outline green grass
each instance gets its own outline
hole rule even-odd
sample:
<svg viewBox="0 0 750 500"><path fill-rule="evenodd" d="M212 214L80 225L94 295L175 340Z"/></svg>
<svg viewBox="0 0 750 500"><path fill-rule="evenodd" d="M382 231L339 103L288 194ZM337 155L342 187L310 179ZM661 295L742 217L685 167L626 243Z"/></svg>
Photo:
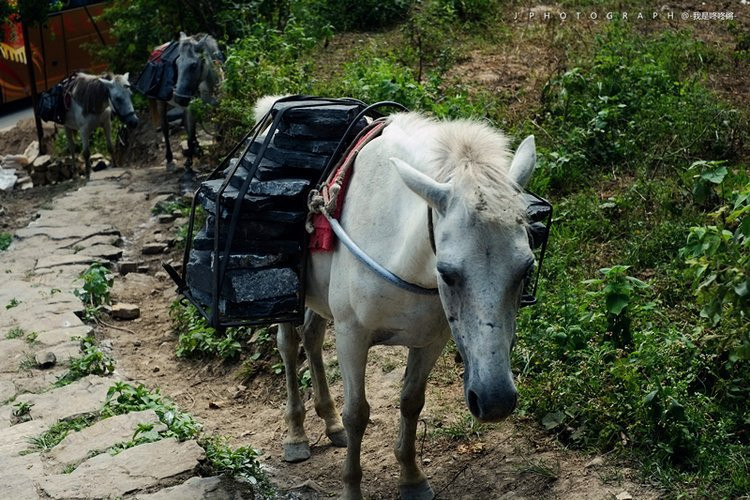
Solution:
<svg viewBox="0 0 750 500"><path fill-rule="evenodd" d="M0 232L0 251L3 251L7 250L12 242L12 234L5 232Z"/></svg>
<svg viewBox="0 0 750 500"><path fill-rule="evenodd" d="M26 333L24 330L19 327L13 327L7 331L5 338L8 339L13 339L23 337Z"/></svg>
<svg viewBox="0 0 750 500"><path fill-rule="evenodd" d="M31 451L46 451L51 449L60 443L71 431L76 432L90 426L99 419L98 415L91 415L89 416L83 416L68 420L59 421L51 426L48 431L38 436L32 437L29 441L32 446Z"/></svg>

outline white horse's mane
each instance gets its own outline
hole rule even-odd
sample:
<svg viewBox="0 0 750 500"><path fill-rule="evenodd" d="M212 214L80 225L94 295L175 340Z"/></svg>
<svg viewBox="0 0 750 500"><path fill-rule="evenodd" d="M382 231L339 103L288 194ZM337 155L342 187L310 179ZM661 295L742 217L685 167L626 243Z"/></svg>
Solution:
<svg viewBox="0 0 750 500"><path fill-rule="evenodd" d="M525 218L522 190L508 175L512 157L509 147L509 139L502 133L481 122L469 120L435 120L414 112L394 114L389 119L391 125L401 129L399 140L403 153L409 156L406 160L440 182L450 182L465 201L468 207L484 217L511 222Z"/></svg>

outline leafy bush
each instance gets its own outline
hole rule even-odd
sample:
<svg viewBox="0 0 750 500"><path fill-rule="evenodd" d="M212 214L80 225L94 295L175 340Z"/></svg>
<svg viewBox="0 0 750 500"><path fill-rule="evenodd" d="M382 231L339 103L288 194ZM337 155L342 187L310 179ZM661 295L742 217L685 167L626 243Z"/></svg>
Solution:
<svg viewBox="0 0 750 500"><path fill-rule="evenodd" d="M206 458L213 474L225 474L231 476L240 477L245 479L254 485L266 483L266 478L257 459L259 452L251 447L247 446L243 446L236 448L231 448L223 438L214 436L201 439L200 444L206 451Z"/></svg>
<svg viewBox="0 0 750 500"><path fill-rule="evenodd" d="M119 381L109 388L105 404L102 413L103 418L126 413L151 409L155 411L161 422L167 426L167 430L162 433L162 437L175 437L181 441L196 438L200 432L201 426L194 420L192 416L179 410L172 401L162 395L158 389L150 390L142 384L135 386Z"/></svg>
<svg viewBox="0 0 750 500"><path fill-rule="evenodd" d="M730 362L741 360L750 361L750 330L746 327L750 314L750 215L750 183L733 192L728 196L727 204L710 214L716 225L692 227L686 245L681 252L689 267L687 272L701 308L700 315L707 320L711 327L716 327L721 321L726 325L721 331L728 333L721 350L730 352Z"/></svg>
<svg viewBox="0 0 750 500"><path fill-rule="evenodd" d="M170 315L172 319L174 331L179 335L176 353L178 357L184 358L205 357L217 357L224 360L236 359L243 350L240 341L245 340L250 336L250 330L243 328L227 328L222 334L214 328L210 327L208 323L193 305L177 299L170 305Z"/></svg>
<svg viewBox="0 0 750 500"><path fill-rule="evenodd" d="M318 42L300 25L292 18L281 31L263 23L255 23L249 30L249 34L227 48L227 59L225 65L224 95L213 117L214 121L219 124L229 144L235 144L254 124L253 107L258 98L268 94L303 93L307 90L312 61L302 59Z"/></svg>
<svg viewBox="0 0 750 500"><path fill-rule="evenodd" d="M405 19L409 9L414 0L363 0L356 2L344 0L331 0L325 1L317 0L310 3L313 10L321 17L328 21L336 28L343 31L374 31L392 25Z"/></svg>
<svg viewBox="0 0 750 500"><path fill-rule="evenodd" d="M488 104L482 95L471 99L466 89L460 85L446 85L437 71L428 75L426 83L418 82L412 69L401 63L393 56L378 56L372 53L365 53L353 61L345 65L343 75L339 78L320 85L323 94L351 96L369 103L388 100L400 103L410 109L426 111L438 117L460 118L485 116Z"/></svg>
<svg viewBox="0 0 750 500"><path fill-rule="evenodd" d="M597 38L594 56L549 81L543 92L543 115L546 129L555 136L555 143L545 150L541 164L555 186L573 187L597 174L612 171L633 171L638 166L647 166L651 169L688 161L702 155L717 159L733 157L736 150L735 138L742 128L736 112L720 102L702 83L698 70L712 61L712 54L704 45L683 32L666 32L655 38L633 34L617 22Z"/></svg>

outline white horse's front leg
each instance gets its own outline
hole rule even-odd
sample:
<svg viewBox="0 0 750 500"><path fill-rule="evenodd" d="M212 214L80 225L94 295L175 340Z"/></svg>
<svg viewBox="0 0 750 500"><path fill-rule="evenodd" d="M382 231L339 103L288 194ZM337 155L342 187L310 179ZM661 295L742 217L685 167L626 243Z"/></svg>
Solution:
<svg viewBox="0 0 750 500"><path fill-rule="evenodd" d="M288 462L299 462L310 458L309 440L304 430L305 408L300 396L297 375L297 360L299 349L299 338L296 328L289 323L279 324L277 335L277 346L284 364L287 394L287 400L285 412L285 420L287 424L287 433L283 445L283 459Z"/></svg>
<svg viewBox="0 0 750 500"><path fill-rule="evenodd" d="M362 498L361 484L362 472L360 459L361 451L361 445L370 414L370 408L366 399L365 386L365 375L369 343L362 338L361 332L354 328L337 325L336 332L337 353L344 387L344 398L343 421L347 436L347 454L343 471L343 492L342 497L346 500L358 500Z"/></svg>
<svg viewBox="0 0 750 500"><path fill-rule="evenodd" d="M110 155L112 167L117 167L116 163L114 149L113 144L111 138L111 118L108 113L107 116L103 119L102 123L102 127L105 133L106 146Z"/></svg>
<svg viewBox="0 0 750 500"><path fill-rule="evenodd" d="M91 171L90 154L90 145L89 141L91 132L90 128L86 126L82 126L79 131L81 137L82 145L82 153L84 158L85 166L86 178L89 179Z"/></svg>
<svg viewBox="0 0 750 500"><path fill-rule="evenodd" d="M341 420L331 397L322 356L322 349L325 335L326 319L308 309L305 316L305 320L301 334L304 347L308 357L312 377L315 409L318 416L324 419L326 426L326 434L334 446L341 447L347 447L346 433Z"/></svg>
<svg viewBox="0 0 750 500"><path fill-rule="evenodd" d="M69 150L70 156L74 166L75 166L76 147L73 132L75 131L71 128L66 126L64 128Z"/></svg>
<svg viewBox="0 0 750 500"><path fill-rule="evenodd" d="M406 500L430 500L434 497L434 493L425 475L417 463L415 441L419 415L424 405L426 384L429 375L447 340L447 334L444 339L439 339L431 345L423 348L410 348L404 382L401 395L400 406L401 414L400 427L395 450L395 455L401 466L399 484L400 498Z"/></svg>

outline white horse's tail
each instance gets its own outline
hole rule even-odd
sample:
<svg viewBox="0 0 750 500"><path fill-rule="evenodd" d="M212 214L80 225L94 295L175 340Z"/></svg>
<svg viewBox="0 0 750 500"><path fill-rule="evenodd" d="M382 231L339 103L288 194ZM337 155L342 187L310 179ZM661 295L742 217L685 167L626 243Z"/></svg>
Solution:
<svg viewBox="0 0 750 500"><path fill-rule="evenodd" d="M262 120L265 116L271 109L277 100L288 96L289 94L284 95L269 95L259 98L254 107L254 114L255 124ZM262 126L262 129L265 129L269 123L267 123Z"/></svg>

